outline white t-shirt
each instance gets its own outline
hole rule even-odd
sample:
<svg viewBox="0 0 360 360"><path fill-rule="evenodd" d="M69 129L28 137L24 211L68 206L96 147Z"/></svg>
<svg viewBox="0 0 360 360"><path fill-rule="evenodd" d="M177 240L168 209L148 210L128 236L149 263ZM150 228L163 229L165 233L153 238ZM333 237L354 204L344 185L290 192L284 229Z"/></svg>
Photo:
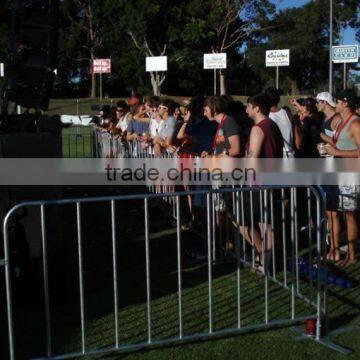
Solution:
<svg viewBox="0 0 360 360"><path fill-rule="evenodd" d="M284 157L290 158L294 157L295 152L294 149L294 144L292 124L289 119L287 112L283 109L278 110L280 111L274 112L270 112L269 117L272 120L277 124L281 132L284 142Z"/></svg>
<svg viewBox="0 0 360 360"><path fill-rule="evenodd" d="M132 118L132 114L129 112L127 114L122 117L121 118L118 122L116 126L117 130L118 129L120 128L122 132L128 131L127 130L128 126Z"/></svg>
<svg viewBox="0 0 360 360"><path fill-rule="evenodd" d="M161 119L157 119L153 118L150 121L149 130L150 136L153 138L157 136L160 132L164 123L165 122Z"/></svg>
<svg viewBox="0 0 360 360"><path fill-rule="evenodd" d="M165 120L159 132L158 136L159 136L164 139L169 138L171 138L175 132L176 126L176 119L172 116L169 117L169 118Z"/></svg>

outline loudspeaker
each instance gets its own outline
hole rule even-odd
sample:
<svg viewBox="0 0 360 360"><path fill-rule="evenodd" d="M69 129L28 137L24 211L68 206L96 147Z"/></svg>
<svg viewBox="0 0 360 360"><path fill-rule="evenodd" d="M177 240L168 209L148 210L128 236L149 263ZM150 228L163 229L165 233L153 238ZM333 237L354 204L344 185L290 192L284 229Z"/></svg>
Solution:
<svg viewBox="0 0 360 360"><path fill-rule="evenodd" d="M14 0L12 8L12 62L10 69L6 90L7 99L26 108L33 108L37 110L47 110L48 108L55 76L54 71L57 62L58 18L59 0Z"/></svg>

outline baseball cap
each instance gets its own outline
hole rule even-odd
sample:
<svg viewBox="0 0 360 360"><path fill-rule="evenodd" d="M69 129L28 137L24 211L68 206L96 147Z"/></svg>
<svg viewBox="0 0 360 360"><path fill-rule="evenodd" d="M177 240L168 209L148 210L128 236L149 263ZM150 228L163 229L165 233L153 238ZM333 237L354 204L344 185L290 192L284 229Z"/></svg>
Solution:
<svg viewBox="0 0 360 360"><path fill-rule="evenodd" d="M332 96L329 92L322 92L318 94L316 98L317 101L323 101L327 102L330 106L334 107L336 106L336 102L335 102L333 97Z"/></svg>
<svg viewBox="0 0 360 360"><path fill-rule="evenodd" d="M343 90L336 94L336 98L337 100L341 100L348 103L349 107L352 109L356 109L359 104L359 100L354 91L352 90Z"/></svg>

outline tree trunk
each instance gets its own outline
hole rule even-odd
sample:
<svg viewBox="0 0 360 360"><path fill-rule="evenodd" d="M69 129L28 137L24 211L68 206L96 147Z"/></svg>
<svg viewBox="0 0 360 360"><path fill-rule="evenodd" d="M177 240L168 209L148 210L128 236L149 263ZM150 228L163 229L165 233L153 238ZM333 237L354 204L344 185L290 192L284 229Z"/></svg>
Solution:
<svg viewBox="0 0 360 360"><path fill-rule="evenodd" d="M90 97L92 98L96 98L96 77L93 71L92 70L91 79L91 93Z"/></svg>
<svg viewBox="0 0 360 360"><path fill-rule="evenodd" d="M297 81L292 79L289 79L291 84L291 94L293 95L297 95L301 92L299 90Z"/></svg>
<svg viewBox="0 0 360 360"><path fill-rule="evenodd" d="M220 70L220 95L225 95L226 93L226 81L225 74L223 70Z"/></svg>
<svg viewBox="0 0 360 360"><path fill-rule="evenodd" d="M150 72L151 82L153 90L153 95L156 96L160 96L160 91L158 83L158 79L157 74L153 73L155 72Z"/></svg>

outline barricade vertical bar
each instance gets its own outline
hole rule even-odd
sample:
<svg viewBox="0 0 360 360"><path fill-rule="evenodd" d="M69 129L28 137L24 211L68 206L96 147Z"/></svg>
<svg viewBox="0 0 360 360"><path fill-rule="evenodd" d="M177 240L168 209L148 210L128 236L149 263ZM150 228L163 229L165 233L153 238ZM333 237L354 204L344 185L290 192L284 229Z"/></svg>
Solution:
<svg viewBox="0 0 360 360"><path fill-rule="evenodd" d="M250 202L251 220L251 232L252 258L252 268L255 268L255 252L254 233L254 222L253 203L253 192L254 191L250 190Z"/></svg>
<svg viewBox="0 0 360 360"><path fill-rule="evenodd" d="M276 280L276 264L275 247L275 243L274 224L274 201L273 190L270 190L270 201L271 221L271 231L272 259L272 272L273 272L272 276L274 281Z"/></svg>
<svg viewBox="0 0 360 360"><path fill-rule="evenodd" d="M212 235L213 257L213 261L217 260L216 259L216 252L215 254L216 246L216 223L215 204L215 198L216 194L213 193L212 196L211 206L212 218Z"/></svg>
<svg viewBox="0 0 360 360"><path fill-rule="evenodd" d="M180 199L178 195L176 198L176 204L177 226L177 259L178 265L177 263L178 269L178 293L179 315L179 338L182 339L183 337L183 322L182 299L182 259L181 252L182 250L181 243L180 218L181 218L180 213Z"/></svg>
<svg viewBox="0 0 360 360"><path fill-rule="evenodd" d="M317 235L317 265L318 269L317 276L317 311L316 334L316 340L320 340L321 334L321 272L324 272L323 267L321 261L322 252L321 239L321 228L322 230L321 222L321 218L320 201L318 197L317 199L316 205L317 211L317 229L316 227ZM326 278L324 278L324 283L326 283Z"/></svg>
<svg viewBox="0 0 360 360"><path fill-rule="evenodd" d="M147 306L148 328L148 343L151 344L152 340L152 335L151 312L151 292L150 269L150 261L149 238L149 221L148 202L148 198L144 198L144 204L145 226L145 239L146 261L146 273L147 295Z"/></svg>
<svg viewBox="0 0 360 360"><path fill-rule="evenodd" d="M244 231L245 227L244 210L244 195L243 188L240 195L241 197L241 223ZM246 240L244 234L242 234L242 239L243 257L243 261L246 261Z"/></svg>
<svg viewBox="0 0 360 360"><path fill-rule="evenodd" d="M260 228L260 237L262 241L261 253L260 256L263 269L263 273L265 270L264 262L265 256L265 243L264 238L265 240L265 234L263 234L263 229ZM260 204L260 222L264 228L265 225L265 231L266 229L266 224L264 224L264 220L263 201L263 192L261 189L259 190L260 194L259 198Z"/></svg>
<svg viewBox="0 0 360 360"><path fill-rule="evenodd" d="M209 334L212 334L213 330L212 308L212 274L211 243L211 222L210 201L210 194L206 194L207 200L207 235L208 257L208 292L209 314Z"/></svg>
<svg viewBox="0 0 360 360"><path fill-rule="evenodd" d="M263 241L264 247L263 245L264 252L263 263L264 271L265 279L264 277L265 285L264 283L265 297L265 323L268 324L269 322L269 316L268 295L268 258L269 252L268 225L268 192L265 188L264 193L264 237Z"/></svg>
<svg viewBox="0 0 360 360"><path fill-rule="evenodd" d="M50 313L49 289L48 276L48 270L47 247L46 229L45 220L45 206L41 204L41 221L42 243L43 270L44 292L45 317L46 330L46 334L47 354L50 357L52 354L51 336Z"/></svg>
<svg viewBox="0 0 360 360"><path fill-rule="evenodd" d="M294 221L294 190L295 189L291 188L291 271L292 275L291 288L291 313L292 319L295 319L295 253L294 234L295 230Z"/></svg>
<svg viewBox="0 0 360 360"><path fill-rule="evenodd" d="M308 267L308 273L311 274L312 270L312 247L313 243L312 234L312 219L311 198L311 191L309 187L307 190L308 218L308 228L309 244L308 246L309 250L309 254L308 261L309 262ZM313 283L313 277L309 275L309 281L310 301L312 301L313 297L313 289L312 291Z"/></svg>
<svg viewBox="0 0 360 360"><path fill-rule="evenodd" d="M9 246L8 223L10 215L9 214L5 216L3 229L4 237L4 253L5 271L6 291L7 313L8 326L9 338L9 343L10 359L15 360L16 355L15 348L14 325L12 299L11 271L10 254Z"/></svg>
<svg viewBox="0 0 360 360"><path fill-rule="evenodd" d="M78 248L78 253L79 273L79 277L80 297L80 301L81 323L81 327L82 347L82 352L84 355L86 351L85 340L85 321L84 298L84 292L83 269L82 245L81 212L81 206L79 202L76 203L77 213L77 226Z"/></svg>
<svg viewBox="0 0 360 360"><path fill-rule="evenodd" d="M241 271L240 250L240 237L239 235L240 233L238 229L237 233L235 246L236 246L237 269L237 321L237 325L240 330L241 327ZM238 226L240 222L240 215L239 213L240 209L240 205L239 192L236 192L236 206L235 210L236 216L236 222Z"/></svg>
<svg viewBox="0 0 360 360"><path fill-rule="evenodd" d="M299 294L299 257L298 252L299 254L298 247L298 216L297 197L297 188L294 188L294 207L295 207L294 212L294 216L295 236L295 252L296 266L295 271L296 269L296 293Z"/></svg>
<svg viewBox="0 0 360 360"><path fill-rule="evenodd" d="M284 278L283 281L284 287L287 287L287 273L286 254L286 248L287 244L286 239L286 225L285 206L285 190L281 188L281 192L282 212L282 229L283 249L283 274Z"/></svg>
<svg viewBox="0 0 360 360"><path fill-rule="evenodd" d="M111 217L112 231L112 235L113 269L113 282L114 296L114 300L115 332L115 342L116 348L119 348L119 327L118 304L118 287L117 264L117 260L116 237L116 213L115 202L113 199L111 202Z"/></svg>

